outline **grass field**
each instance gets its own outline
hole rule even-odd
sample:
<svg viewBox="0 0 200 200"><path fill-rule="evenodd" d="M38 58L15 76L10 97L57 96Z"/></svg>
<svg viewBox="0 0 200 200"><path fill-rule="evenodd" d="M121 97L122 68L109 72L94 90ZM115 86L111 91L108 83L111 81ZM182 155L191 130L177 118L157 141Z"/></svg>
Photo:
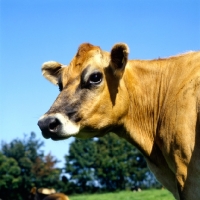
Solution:
<svg viewBox="0 0 200 200"><path fill-rule="evenodd" d="M75 195L69 196L70 200L174 200L174 199L171 193L166 190L158 190L154 189L156 190L146 190L139 192L124 191L120 192L110 193L101 194Z"/></svg>

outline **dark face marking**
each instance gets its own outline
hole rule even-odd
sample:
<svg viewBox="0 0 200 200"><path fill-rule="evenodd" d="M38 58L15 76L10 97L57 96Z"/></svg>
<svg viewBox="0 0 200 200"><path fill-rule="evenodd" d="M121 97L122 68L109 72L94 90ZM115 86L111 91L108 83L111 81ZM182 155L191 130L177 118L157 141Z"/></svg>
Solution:
<svg viewBox="0 0 200 200"><path fill-rule="evenodd" d="M48 114L60 112L67 116L68 116L69 120L74 122L76 123L82 120L79 112L81 104L84 104L85 100L86 102L90 96L88 93L92 92L95 88L97 88L102 81L103 79L103 74L100 70L96 69L92 71L89 67L91 66L87 66L83 71L80 76L74 77L73 79L69 79L65 85L63 85L62 74L58 77L58 85L60 92L56 100L48 112ZM76 87L72 90L74 91L70 90L70 85L74 85Z"/></svg>
<svg viewBox="0 0 200 200"><path fill-rule="evenodd" d="M50 109L46 114L48 114L50 115L54 113L61 113L67 116L68 116L69 120L73 121L74 122L79 122L81 118L80 117L78 113L78 110L79 112L81 102L78 97L78 96L80 96L75 93L70 95L66 89L64 88L60 93Z"/></svg>
<svg viewBox="0 0 200 200"><path fill-rule="evenodd" d="M57 84L59 88L60 93L63 89L63 85L61 77L61 74L58 78L58 83Z"/></svg>
<svg viewBox="0 0 200 200"><path fill-rule="evenodd" d="M66 105L64 108L65 114L68 116L69 120L70 120L77 123L78 122L82 119L81 118L78 113L79 108L80 106L80 102L79 104L80 100L79 102L75 102L71 104Z"/></svg>
<svg viewBox="0 0 200 200"><path fill-rule="evenodd" d="M86 76L87 75L89 70L88 68L89 66L88 67L84 69L81 75L81 89L85 88L86 89L90 89L94 87L99 85L102 81L103 80L103 76L102 72L98 71L99 70L94 70L88 77L87 79Z"/></svg>

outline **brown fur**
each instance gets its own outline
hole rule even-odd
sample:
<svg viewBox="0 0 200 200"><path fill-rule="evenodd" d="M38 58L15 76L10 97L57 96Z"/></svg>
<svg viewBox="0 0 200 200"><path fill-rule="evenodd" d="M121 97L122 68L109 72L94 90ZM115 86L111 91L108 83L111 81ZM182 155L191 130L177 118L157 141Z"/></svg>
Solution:
<svg viewBox="0 0 200 200"><path fill-rule="evenodd" d="M44 137L55 139L64 139L72 136L86 138L102 136L111 130L139 148L146 158L149 167L156 177L167 189L173 193L176 199L187 200L196 200L200 199L200 153L199 149L200 145L200 123L199 119L200 97L200 52L192 52L165 59L151 60L147 61L139 60L128 60L128 45L121 43L113 47L110 54L93 45L85 44L81 45L77 54L68 66L58 70L61 77L63 89L49 111L42 117L38 123L43 133ZM44 76L49 80L54 83L58 80L58 72L54 71L54 75L50 70L46 70L53 62L47 63L42 66ZM102 74L102 80L98 83L86 85L90 80L91 75L96 71ZM58 116L61 124L57 124L54 129L48 130L47 118L55 118ZM70 128L74 128L74 132L67 133Z"/></svg>
<svg viewBox="0 0 200 200"><path fill-rule="evenodd" d="M69 200L69 198L65 195L62 193L57 193L49 195L42 200Z"/></svg>
<svg viewBox="0 0 200 200"><path fill-rule="evenodd" d="M61 193L55 193L57 192L53 189L41 188L37 189L36 187L33 187L30 192L31 194L30 193L30 198L28 199L35 200L69 200L69 199L65 194Z"/></svg>

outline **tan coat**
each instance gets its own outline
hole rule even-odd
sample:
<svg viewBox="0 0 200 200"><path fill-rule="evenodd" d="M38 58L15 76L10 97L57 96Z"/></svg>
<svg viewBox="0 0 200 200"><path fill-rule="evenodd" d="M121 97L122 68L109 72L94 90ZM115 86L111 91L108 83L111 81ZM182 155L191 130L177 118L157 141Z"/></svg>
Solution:
<svg viewBox="0 0 200 200"><path fill-rule="evenodd" d="M196 200L200 200L200 123L199 119L200 97L200 52L192 52L165 59L161 59L145 61L141 60L128 60L128 56L129 50L127 44L119 43L114 46L110 53L101 50L99 47L88 44L82 44L79 48L77 53L70 63L68 67L53 61L44 63L42 70L44 76L54 84L58 84L61 92L48 112L41 117L38 123L44 137L56 140L69 138L70 136L85 138L98 137L103 135L110 131L114 132L136 146L144 155L149 167L156 177L168 190L172 192L177 199Z"/></svg>

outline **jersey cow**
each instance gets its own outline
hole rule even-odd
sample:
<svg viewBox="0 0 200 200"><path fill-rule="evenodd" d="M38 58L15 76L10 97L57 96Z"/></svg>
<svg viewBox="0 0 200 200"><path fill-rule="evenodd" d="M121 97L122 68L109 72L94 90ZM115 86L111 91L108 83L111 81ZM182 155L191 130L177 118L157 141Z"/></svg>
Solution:
<svg viewBox="0 0 200 200"><path fill-rule="evenodd" d="M83 138L99 137L111 131L133 144L142 152L145 157L149 167L156 177L168 190L172 192L176 199L187 200L200 200L200 120L199 116L200 106L200 52L191 52L176 56L164 59L148 60L128 60L129 49L127 45L123 43L119 43L113 46L110 53L103 51L100 47L85 43L79 46L78 51L68 66L52 61L44 63L42 67L42 72L45 78L51 82L59 86L60 93L48 112L43 115L39 120L38 124L44 137L56 140L66 139L72 136Z"/></svg>

